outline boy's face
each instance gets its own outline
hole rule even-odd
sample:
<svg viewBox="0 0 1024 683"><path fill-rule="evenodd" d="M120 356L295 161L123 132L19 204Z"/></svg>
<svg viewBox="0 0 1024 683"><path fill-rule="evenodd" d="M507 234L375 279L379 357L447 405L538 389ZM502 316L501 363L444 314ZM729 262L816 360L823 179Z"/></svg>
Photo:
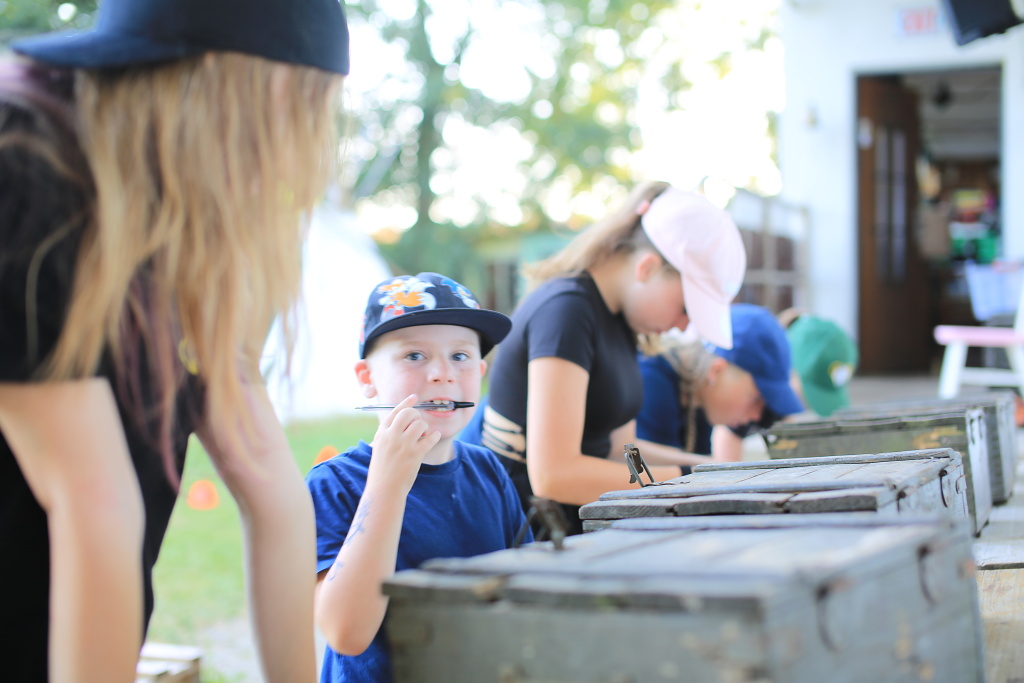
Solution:
<svg viewBox="0 0 1024 683"><path fill-rule="evenodd" d="M737 428L760 420L765 407L765 403L752 375L739 367L718 358L709 373L709 382L704 391L703 406L708 421L713 425L726 425Z"/></svg>
<svg viewBox="0 0 1024 683"><path fill-rule="evenodd" d="M382 404L396 404L411 394L416 394L420 402L436 400L479 401L482 377L486 369L486 362L481 358L479 336L473 329L453 325L423 325L399 329L385 334L375 340L370 356L356 364L356 374L366 397L375 398ZM445 411L420 410L432 429L440 431L443 439L454 437L466 424L474 413L470 408Z"/></svg>

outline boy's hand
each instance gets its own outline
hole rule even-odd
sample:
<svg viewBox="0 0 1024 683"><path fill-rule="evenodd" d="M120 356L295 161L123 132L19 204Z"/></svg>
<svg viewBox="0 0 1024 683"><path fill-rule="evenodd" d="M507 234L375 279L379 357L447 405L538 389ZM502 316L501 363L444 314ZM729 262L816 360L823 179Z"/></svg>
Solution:
<svg viewBox="0 0 1024 683"><path fill-rule="evenodd" d="M430 450L439 442L441 435L438 431L427 433L429 426L419 410L411 408L417 401L417 395L410 395L396 406L382 421L375 434L368 478L378 483L400 487L402 494L406 495L412 487L423 459Z"/></svg>

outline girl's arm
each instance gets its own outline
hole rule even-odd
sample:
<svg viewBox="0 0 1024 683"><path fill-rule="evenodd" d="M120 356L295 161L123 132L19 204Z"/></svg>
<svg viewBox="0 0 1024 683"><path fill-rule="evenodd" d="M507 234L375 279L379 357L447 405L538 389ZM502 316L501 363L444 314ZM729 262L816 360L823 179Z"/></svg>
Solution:
<svg viewBox="0 0 1024 683"><path fill-rule="evenodd" d="M742 460L744 439L731 431L727 426L721 425L717 425L713 427L711 438L712 448L712 460L722 462L733 462Z"/></svg>
<svg viewBox="0 0 1024 683"><path fill-rule="evenodd" d="M357 655L366 650L381 627L388 602L381 589L383 580L395 573L399 541L407 498L425 456L440 440L440 432L426 433L427 423L412 407L417 396L410 396L400 403L382 422L374 438L372 455L366 485L345 540L333 565L318 576L316 592L316 621L332 649L343 655Z"/></svg>
<svg viewBox="0 0 1024 683"><path fill-rule="evenodd" d="M586 394L589 382L589 373L571 361L555 357L545 357L532 360L528 366L527 435L528 473L535 495L568 504L581 505L594 501L605 491L628 488L630 475L625 461L615 462L582 454L580 449L585 417ZM679 467L652 467L653 476L659 481L680 476Z"/></svg>
<svg viewBox="0 0 1024 683"><path fill-rule="evenodd" d="M246 571L250 609L264 680L272 683L316 680L316 670L313 619L313 598L315 567L315 527L311 500L284 433L262 386L246 385L247 403L254 431L250 435L241 425L234 425L235 433L229 434L225 425L211 424L207 419L197 433L238 506L244 535Z"/></svg>
<svg viewBox="0 0 1024 683"><path fill-rule="evenodd" d="M141 560L145 510L113 394L107 380L97 378L78 381L31 384L0 383L0 427L35 498L46 513L50 539L50 568L49 679L56 681L106 681L130 683L134 678L141 643L143 618Z"/></svg>
<svg viewBox="0 0 1024 683"><path fill-rule="evenodd" d="M673 465L677 467L683 465L691 466L711 462L711 457L687 452L676 447L636 438L636 421L630 421L615 430L612 434L612 449L608 458L614 461L618 458L624 461L623 446L628 443L632 443L636 445L645 461L649 465ZM674 477L681 476L677 468Z"/></svg>

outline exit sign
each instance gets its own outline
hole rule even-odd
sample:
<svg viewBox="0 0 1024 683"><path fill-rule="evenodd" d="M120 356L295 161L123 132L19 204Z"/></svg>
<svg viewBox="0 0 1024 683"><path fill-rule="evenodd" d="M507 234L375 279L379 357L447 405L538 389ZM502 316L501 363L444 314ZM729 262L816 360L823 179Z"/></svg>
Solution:
<svg viewBox="0 0 1024 683"><path fill-rule="evenodd" d="M895 9L895 32L898 37L910 37L934 35L944 31L944 18L943 14L937 5L920 5Z"/></svg>

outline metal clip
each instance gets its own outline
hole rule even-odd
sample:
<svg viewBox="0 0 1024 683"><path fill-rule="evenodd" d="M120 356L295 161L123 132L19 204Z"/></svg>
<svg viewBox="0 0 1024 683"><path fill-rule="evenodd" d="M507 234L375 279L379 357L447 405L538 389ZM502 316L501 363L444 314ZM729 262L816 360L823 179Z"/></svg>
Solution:
<svg viewBox="0 0 1024 683"><path fill-rule="evenodd" d="M624 449L624 456L631 475L629 483L639 483L642 488L657 483L654 478L648 466L644 460L638 448L633 444L625 444ZM640 475L645 471L650 480L650 484L645 484L642 480Z"/></svg>
<svg viewBox="0 0 1024 683"><path fill-rule="evenodd" d="M551 500L532 496L530 500L531 506L527 514L526 520L519 530L513 542L513 548L520 547L527 528L537 519L537 532L535 536L535 541L551 540L556 550L562 550L565 537L568 535L568 523L561 505Z"/></svg>

